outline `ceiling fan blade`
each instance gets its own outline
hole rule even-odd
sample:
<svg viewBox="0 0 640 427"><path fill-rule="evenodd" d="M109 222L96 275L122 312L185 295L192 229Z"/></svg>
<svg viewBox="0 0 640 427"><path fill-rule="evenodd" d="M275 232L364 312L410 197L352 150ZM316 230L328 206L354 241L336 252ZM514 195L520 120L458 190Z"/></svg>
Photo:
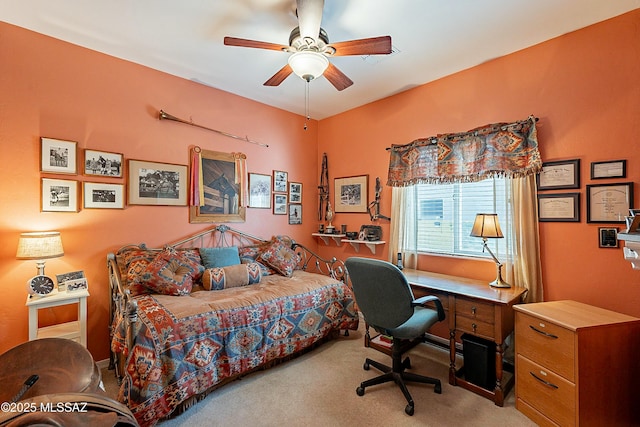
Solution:
<svg viewBox="0 0 640 427"><path fill-rule="evenodd" d="M297 0L297 13L299 25L300 35L303 38L310 38L317 41L320 31L324 4L324 0Z"/></svg>
<svg viewBox="0 0 640 427"><path fill-rule="evenodd" d="M277 86L281 84L293 71L289 64L287 64L282 68L275 74L262 85L269 86Z"/></svg>
<svg viewBox="0 0 640 427"><path fill-rule="evenodd" d="M233 46L255 48L272 50L285 51L289 50L289 46L278 44L260 41L246 39L231 37L224 37L224 45Z"/></svg>
<svg viewBox="0 0 640 427"><path fill-rule="evenodd" d="M328 48L332 48L336 51L330 56L364 55L381 54L390 54L392 50L391 36L381 36L377 37L340 42L328 44Z"/></svg>
<svg viewBox="0 0 640 427"><path fill-rule="evenodd" d="M324 76L339 92L347 88L353 84L353 81L343 73L336 67L330 62L329 63L328 68L324 71Z"/></svg>

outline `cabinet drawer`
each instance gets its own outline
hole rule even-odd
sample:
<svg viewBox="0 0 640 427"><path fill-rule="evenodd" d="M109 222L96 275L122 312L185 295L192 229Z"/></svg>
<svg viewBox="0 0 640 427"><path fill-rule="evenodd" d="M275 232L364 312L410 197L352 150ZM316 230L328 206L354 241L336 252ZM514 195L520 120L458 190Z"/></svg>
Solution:
<svg viewBox="0 0 640 427"><path fill-rule="evenodd" d="M575 385L562 377L547 369L518 354L516 361L516 392L517 398L560 425L575 425L575 414L576 408Z"/></svg>
<svg viewBox="0 0 640 427"><path fill-rule="evenodd" d="M538 318L517 311L515 323L516 337L515 344L517 353L523 355L542 366L553 368L554 372L562 376L571 382L575 382L574 352L575 342L575 336L574 332Z"/></svg>
<svg viewBox="0 0 640 427"><path fill-rule="evenodd" d="M458 297L455 304L456 308L456 317L463 316L475 320L488 323L494 323L494 312L495 308L493 304L482 302L477 300Z"/></svg>
<svg viewBox="0 0 640 427"><path fill-rule="evenodd" d="M463 316L457 315L455 328L457 331L469 333L474 335L478 335L484 337L488 339L493 340L495 336L494 329L494 324L481 321Z"/></svg>

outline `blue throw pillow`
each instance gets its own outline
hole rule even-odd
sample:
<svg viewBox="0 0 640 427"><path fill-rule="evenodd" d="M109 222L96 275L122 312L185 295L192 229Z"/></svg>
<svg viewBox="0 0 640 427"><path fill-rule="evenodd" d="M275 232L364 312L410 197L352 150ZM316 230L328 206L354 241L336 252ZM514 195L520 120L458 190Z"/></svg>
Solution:
<svg viewBox="0 0 640 427"><path fill-rule="evenodd" d="M203 264L207 269L212 268L220 268L228 266L240 264L240 260L239 256L238 247L234 246L229 247L199 248L200 255Z"/></svg>

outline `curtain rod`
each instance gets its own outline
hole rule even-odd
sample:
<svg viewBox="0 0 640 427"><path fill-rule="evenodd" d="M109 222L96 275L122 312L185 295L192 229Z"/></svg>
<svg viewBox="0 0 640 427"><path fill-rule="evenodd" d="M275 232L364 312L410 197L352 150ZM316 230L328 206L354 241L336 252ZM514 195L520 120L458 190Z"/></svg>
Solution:
<svg viewBox="0 0 640 427"><path fill-rule="evenodd" d="M258 145L264 147L268 147L270 145L250 140L248 137L241 137L225 132L214 129L197 124L190 121L183 120L169 114L162 110L159 110L159 119L161 120L165 119L175 121L186 124L196 127L214 132L227 137L237 139L246 142Z"/></svg>
<svg viewBox="0 0 640 427"><path fill-rule="evenodd" d="M534 118L537 123L540 119L538 117L530 116L530 117L524 120L522 120L502 125L502 129L517 124L527 121L532 117ZM437 144L437 137L429 137L432 139L431 144L433 145ZM386 147L385 149L386 151L390 151L393 147ZM412 143L413 141L411 142L406 144L400 145L400 147L405 146L406 146ZM428 138L418 138L421 139L430 139ZM467 132L459 132L462 133L469 133ZM491 125L486 125L489 126Z"/></svg>

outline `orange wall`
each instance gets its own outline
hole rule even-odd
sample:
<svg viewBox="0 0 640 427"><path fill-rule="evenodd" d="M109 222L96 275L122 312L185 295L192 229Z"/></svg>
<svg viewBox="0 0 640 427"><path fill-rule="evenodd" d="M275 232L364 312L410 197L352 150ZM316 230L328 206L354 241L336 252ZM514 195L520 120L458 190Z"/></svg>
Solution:
<svg viewBox="0 0 640 427"><path fill-rule="evenodd" d="M544 161L579 158L581 163L581 221L577 223L540 223L544 288L546 300L573 299L640 317L640 271L634 271L623 258L622 249L600 249L598 245L598 224L586 223L586 205L585 184L634 181L636 206L640 206L640 153L637 149L640 118L640 9L627 14L489 62L388 98L321 121L319 125L320 149L328 153L331 178L369 173L371 179L378 175L386 182L388 159L386 147L441 133L465 131L488 123L519 120L533 114L540 118L538 125L540 149ZM420 261L420 268L488 280L495 276L495 265L491 262L425 256ZM591 181L590 162L627 159L627 179ZM367 214L337 214L334 224L347 223L352 230L369 221ZM340 249L321 247L322 253L346 257L356 253L348 246ZM382 213L390 214L391 190L386 186L382 196ZM387 221L381 221L386 237L389 230ZM387 259L387 248L376 255ZM604 225L621 227L620 223ZM372 184L368 197L373 197ZM365 248L360 253L370 255Z"/></svg>
<svg viewBox="0 0 640 427"><path fill-rule="evenodd" d="M269 174L274 169L289 171L289 179L304 182L303 226L288 226L286 216L275 216L268 210L248 209L247 222L234 226L257 235L287 234L314 248L317 242L309 236L316 228L318 170L322 152L328 152L330 178L369 174L371 200L376 176L386 181L388 157L385 147L440 133L462 131L491 122L519 120L533 113L539 118L539 137L543 160L581 159L581 223L541 223L542 257L546 300L575 299L640 317L640 274L622 259L622 249L598 249L597 224L586 224L585 185L592 182L589 178L589 162L627 158L627 179L599 182L636 182L636 201L640 184L640 153L635 149L640 108L640 64L638 27L640 9L630 13L319 122L302 131L303 118L237 96L4 24L0 22L0 145L4 154L0 177L0 205L4 208L0 221L0 278L5 293L0 304L0 353L28 339L24 282L35 273L34 263L14 259L19 232L34 230L61 230L66 256L46 262L48 275L82 269L89 279L89 348L97 360L108 358L108 287L104 255L127 243L145 242L151 246L169 242L204 229L206 225L189 224L187 208L128 206L122 211L85 209L77 213L40 213L40 180L43 175L87 181L121 182L125 180L40 174L39 169L39 138L43 136L78 141L78 147L119 152L129 158L187 164L189 147L196 145L215 151L247 153L249 171ZM489 280L495 272L492 262L425 256L420 260L420 268ZM157 120L157 111L161 108L178 117L271 144L267 149L240 142L182 124ZM368 214L337 214L333 223L354 230L369 222ZM318 245L321 254L344 258L356 254L354 248ZM69 318L69 310L45 309L46 323ZM382 196L382 214L390 214L391 190L385 186ZM378 248L377 257L387 258L387 247ZM359 255L372 256L365 247ZM381 220L387 238L388 224Z"/></svg>
<svg viewBox="0 0 640 427"><path fill-rule="evenodd" d="M89 331L88 346L97 361L108 357L108 321L109 299L105 256L125 244L144 242L152 246L174 241L207 228L207 224L189 224L187 207L129 206L122 210L82 209L77 213L40 213L40 183L43 176L86 181L124 183L124 179L101 179L83 176L44 175L39 172L40 136L77 141L80 159L85 148L123 153L126 158L183 164L188 164L190 146L198 145L205 149L224 152L241 151L247 154L248 171L269 174L274 169L288 171L290 180L303 182L303 225L289 226L287 216L277 215L266 209L247 209L247 222L232 225L256 235L289 234L299 241L316 247L310 233L316 228L317 124L314 120L305 132L302 117L211 88L5 24L0 22L0 144L3 152L0 174L2 216L0 220L0 278L3 294L0 304L0 353L28 339L28 312L25 306L25 281L36 273L35 262L15 260L19 232L41 230L60 230L66 256L47 261L46 274L51 275L82 269L87 276L91 295L88 300ZM263 148L183 124L157 120L159 109L206 126L269 144L270 148ZM45 323L69 320L75 311L63 308L41 310Z"/></svg>

